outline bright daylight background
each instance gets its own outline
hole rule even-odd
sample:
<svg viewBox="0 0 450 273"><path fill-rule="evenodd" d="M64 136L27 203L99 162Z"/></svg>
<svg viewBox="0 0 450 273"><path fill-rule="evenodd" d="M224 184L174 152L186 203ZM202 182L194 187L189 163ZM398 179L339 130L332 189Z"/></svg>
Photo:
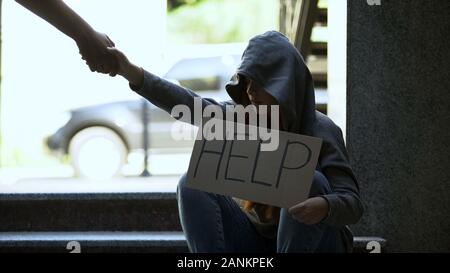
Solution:
<svg viewBox="0 0 450 273"><path fill-rule="evenodd" d="M0 184L8 184L27 177L73 177L74 173L68 158L59 159L49 154L43 142L45 137L55 132L66 120L65 112L71 109L114 101L138 99L122 78L93 73L82 61L75 43L50 25L21 6L14 1L3 1L2 13L2 75L0 151ZM97 30L106 33L133 62L158 75L162 75L181 58L214 55L232 48L239 53L245 46L245 42L254 35L270 30L278 30L279 0L173 0L169 1L119 0L67 0L66 2ZM150 157L150 171L154 174L180 174L187 170L189 154L159 157L155 155ZM136 157L128 175L138 175L142 170L142 155ZM313 39L326 40L326 28L314 29Z"/></svg>

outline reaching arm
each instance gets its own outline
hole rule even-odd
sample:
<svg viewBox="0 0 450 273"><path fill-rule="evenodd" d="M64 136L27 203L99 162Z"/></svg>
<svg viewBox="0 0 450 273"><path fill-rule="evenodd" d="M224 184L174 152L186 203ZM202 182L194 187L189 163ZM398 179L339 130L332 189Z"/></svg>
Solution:
<svg viewBox="0 0 450 273"><path fill-rule="evenodd" d="M91 70L106 73L115 74L117 64L114 58L107 52L107 47L115 45L107 35L97 32L82 18L61 0L15 0L20 4L32 12L48 22L65 34L73 39L77 44L84 60L86 60Z"/></svg>
<svg viewBox="0 0 450 273"><path fill-rule="evenodd" d="M118 64L118 74L127 79L130 85L131 89L158 107L171 114L172 109L177 105L183 105L187 107L191 110L191 117L180 117L180 120L186 122L196 125L201 121L194 118L195 98L201 101L202 112L205 107L210 105L216 107L220 107L220 111L225 112L225 106L227 103L221 103L209 98L202 98L191 90L175 84L150 73L137 66L130 62L126 56L122 52L115 48L109 48L110 52L116 57Z"/></svg>
<svg viewBox="0 0 450 273"><path fill-rule="evenodd" d="M84 39L90 35L94 31L91 26L62 1L58 0L42 0L38 1L34 0L15 0L20 4L26 8L51 24L65 34L75 40Z"/></svg>

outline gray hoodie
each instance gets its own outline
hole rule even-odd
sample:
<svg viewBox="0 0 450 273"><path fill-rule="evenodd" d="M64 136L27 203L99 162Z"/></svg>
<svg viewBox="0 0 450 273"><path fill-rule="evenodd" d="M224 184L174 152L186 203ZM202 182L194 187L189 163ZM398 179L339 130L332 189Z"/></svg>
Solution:
<svg viewBox="0 0 450 273"><path fill-rule="evenodd" d="M329 213L323 223L346 230L344 226L356 223L360 218L363 212L363 207L359 195L358 183L350 166L341 130L326 116L315 110L314 86L311 74L300 54L284 35L275 31L270 31L251 39L242 56L241 63L235 74L227 84L226 89L232 100L220 103L208 98L202 98L202 106L216 105L225 111L225 104L240 104L244 93L244 84L239 81L239 74L247 77L258 83L279 102L285 131L322 138L323 142L318 162L316 169L323 173L328 180L333 192L323 196L328 202L330 208ZM193 110L194 98L200 97L192 91L169 82L145 71L143 86L137 89L131 86L133 90L157 106L170 113L173 107L178 104L184 104ZM191 116L192 121L196 120Z"/></svg>

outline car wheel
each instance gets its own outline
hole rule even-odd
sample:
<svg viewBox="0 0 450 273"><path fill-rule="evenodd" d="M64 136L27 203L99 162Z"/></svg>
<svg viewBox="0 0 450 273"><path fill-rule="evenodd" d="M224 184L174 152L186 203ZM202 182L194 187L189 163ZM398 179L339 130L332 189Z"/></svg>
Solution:
<svg viewBox="0 0 450 273"><path fill-rule="evenodd" d="M90 127L80 131L74 135L69 144L69 153L76 177L77 176L99 179L105 179L121 175L121 168L126 164L127 149L122 139L113 131L104 127Z"/></svg>

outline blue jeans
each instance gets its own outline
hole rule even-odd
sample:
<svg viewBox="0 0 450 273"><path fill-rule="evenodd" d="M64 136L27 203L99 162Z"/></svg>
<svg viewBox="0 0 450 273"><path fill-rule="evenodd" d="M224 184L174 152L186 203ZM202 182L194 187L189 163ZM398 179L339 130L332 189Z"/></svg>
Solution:
<svg viewBox="0 0 450 273"><path fill-rule="evenodd" d="M189 188L186 185L186 175L182 175L177 190L177 196L180 220L190 251L197 253L226 252L276 252L280 253L297 252L345 252L345 244L339 229L321 223L313 225L302 224L293 218L285 208L281 209L277 237L273 239L265 238L259 234L245 214L231 197L210 193ZM326 194L331 191L328 181L321 172L315 171L314 178L310 193L310 197Z"/></svg>

